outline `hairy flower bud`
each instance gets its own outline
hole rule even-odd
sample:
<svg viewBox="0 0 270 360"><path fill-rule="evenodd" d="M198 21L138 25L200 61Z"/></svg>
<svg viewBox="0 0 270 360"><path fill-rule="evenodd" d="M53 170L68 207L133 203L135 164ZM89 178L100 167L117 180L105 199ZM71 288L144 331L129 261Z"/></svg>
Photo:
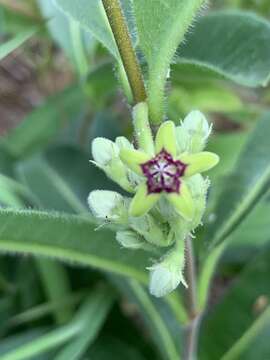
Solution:
<svg viewBox="0 0 270 360"><path fill-rule="evenodd" d="M125 223L127 220L127 215L126 217L127 210L125 206L125 202L123 196L116 192L104 190L95 190L90 193L88 199L88 203L91 211L95 217L99 219L106 220L118 223Z"/></svg>
<svg viewBox="0 0 270 360"><path fill-rule="evenodd" d="M178 145L180 153L186 151L194 153L199 152L203 150L206 144L207 139L211 132L212 127L210 127L206 118L200 111L194 110L189 113L184 120L181 125L176 129Z"/></svg>
<svg viewBox="0 0 270 360"><path fill-rule="evenodd" d="M150 272L150 283L149 288L151 294L157 297L161 297L164 296L177 288L177 287L181 282L186 288L187 285L183 276L183 272L185 260L184 255L184 241L180 240L173 249L168 252L164 257L161 262L158 263L149 268Z"/></svg>

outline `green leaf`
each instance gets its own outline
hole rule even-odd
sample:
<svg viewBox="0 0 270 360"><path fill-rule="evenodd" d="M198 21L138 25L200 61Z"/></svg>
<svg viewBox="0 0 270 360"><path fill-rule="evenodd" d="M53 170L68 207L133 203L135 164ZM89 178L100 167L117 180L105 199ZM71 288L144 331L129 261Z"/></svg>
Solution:
<svg viewBox="0 0 270 360"><path fill-rule="evenodd" d="M240 274L232 287L218 305L216 305L204 319L202 326L200 345L201 350L200 359L221 359L225 360L234 359L252 359L246 355L250 351L254 351L254 345L263 338L265 345L260 347L256 346L256 355L252 358L265 359L269 358L269 338L263 335L269 334L270 318L269 302L270 292L269 274L270 270L270 252L268 248L255 258Z"/></svg>
<svg viewBox="0 0 270 360"><path fill-rule="evenodd" d="M168 302L163 299L157 299L151 296L145 288L135 280L123 280L116 277L111 277L112 282L119 288L124 295L128 297L129 301L136 304L139 308L145 322L150 331L152 337L165 359L175 360L181 358L180 354L181 328L171 308L168 306ZM180 307L179 306L181 312L181 305Z"/></svg>
<svg viewBox="0 0 270 360"><path fill-rule="evenodd" d="M85 352L89 348L96 338L107 316L113 302L114 298L114 294L112 289L107 288L105 292L104 289L98 290L102 293L97 296L96 291L94 296L90 298L89 303L85 304L86 315L84 329L79 337L66 346L55 356L55 360L67 360L65 359L74 360L81 359Z"/></svg>
<svg viewBox="0 0 270 360"><path fill-rule="evenodd" d="M89 213L87 199L89 192L98 188L110 189L110 184L107 180L104 174L93 165L89 163L89 156L77 148L72 146L62 146L53 148L42 155L38 155L18 164L17 170L19 178L32 192L40 208L76 213ZM72 163L72 172L70 165Z"/></svg>
<svg viewBox="0 0 270 360"><path fill-rule="evenodd" d="M27 116L20 124L5 137L0 140L0 147L2 148L11 155L16 158L22 158L41 149L49 143L55 138L58 131L67 123L72 119L79 114L84 103L84 99L82 91L79 87L72 87L61 92L46 100L46 102Z"/></svg>
<svg viewBox="0 0 270 360"><path fill-rule="evenodd" d="M197 23L194 30L187 35L186 42L179 50L179 55L177 61L180 65L176 65L175 70L177 72L185 71L185 67L188 66L195 70L199 67L205 70L231 80L238 84L251 87L266 86L270 80L270 26L269 22L254 14L240 11L224 11L211 14L200 19Z"/></svg>
<svg viewBox="0 0 270 360"><path fill-rule="evenodd" d="M49 259L36 259L36 264L42 283L43 287L48 299L52 302L56 302L66 298L71 294L71 288L67 272L63 265ZM60 325L70 320L73 311L73 307L71 305L61 309L55 309L54 313L53 313L57 324Z"/></svg>
<svg viewBox="0 0 270 360"><path fill-rule="evenodd" d="M111 232L102 230L96 231L96 227L87 219L80 218L77 216L60 215L56 213L50 213L31 211L15 211L2 209L0 212L0 252L6 253L29 254L54 258L74 264L88 266L134 278L145 283L147 282L147 275L144 269L148 263L148 254L139 251L135 253L131 251L120 249Z"/></svg>
<svg viewBox="0 0 270 360"><path fill-rule="evenodd" d="M39 29L39 27L33 27L31 28L24 30L26 31L21 32L16 35L11 39L4 43L0 45L0 60L4 59L7 56L19 47L33 36Z"/></svg>
<svg viewBox="0 0 270 360"><path fill-rule="evenodd" d="M134 6L140 46L146 58L148 65L149 75L148 90L150 114L151 120L156 123L161 122L163 117L163 103L165 86L169 68L178 46L183 41L184 36L196 13L204 2L203 0L160 0L154 1L134 0Z"/></svg>
<svg viewBox="0 0 270 360"><path fill-rule="evenodd" d="M56 348L74 338L80 339L85 332L89 331L92 335L92 340L94 339L106 317L114 299L110 289L106 288L101 288L99 289L95 289L86 301L80 308L74 318L69 324L52 331L49 333L29 342L2 355L2 360L21 360L35 356L39 356L44 353Z"/></svg>
<svg viewBox="0 0 270 360"><path fill-rule="evenodd" d="M103 7L102 1L98 0L91 1L85 0L77 0L76 2L72 0L53 0L57 6L66 16L70 17L78 22L84 29L88 31L109 50L114 57L119 60L120 59L118 50Z"/></svg>
<svg viewBox="0 0 270 360"><path fill-rule="evenodd" d="M268 196L257 204L256 206L246 218L228 238L229 245L227 251L229 251L231 255L230 257L237 256L238 249L243 255L244 249L254 252L255 249L258 249L265 245L270 239L269 232L270 206L270 193L268 190ZM238 255L241 257L241 254Z"/></svg>
<svg viewBox="0 0 270 360"><path fill-rule="evenodd" d="M55 41L65 52L73 62L76 66L78 71L81 75L85 75L88 70L88 62L87 53L93 51L96 43L89 32L86 32L81 29L78 23L71 19L69 19L54 5L52 0L38 0L39 5L43 16L49 19L47 25L50 33L52 37Z"/></svg>
<svg viewBox="0 0 270 360"><path fill-rule="evenodd" d="M73 293L59 300L56 300L40 304L32 307L24 311L13 316L9 316L9 318L6 322L7 328L11 328L24 325L41 319L57 311L61 311L72 308L76 305L81 302L81 300L85 297L85 293L81 292L76 292L78 293Z"/></svg>
<svg viewBox="0 0 270 360"><path fill-rule="evenodd" d="M230 186L225 186L219 197L217 205L213 213L213 219L206 232L205 237L211 246L215 245L223 241L236 227L245 217L253 207L257 204L261 197L265 192L269 185L270 179L270 165L268 156L270 149L269 135L270 131L270 113L266 113L258 123L254 131L251 135L235 166L231 176L227 179L226 184L230 183Z"/></svg>
<svg viewBox="0 0 270 360"><path fill-rule="evenodd" d="M23 203L23 198L27 198L29 199L31 198L31 194L27 191L26 187L23 186L17 182L10 178L0 173L0 204L7 206L16 207L23 207L24 201Z"/></svg>

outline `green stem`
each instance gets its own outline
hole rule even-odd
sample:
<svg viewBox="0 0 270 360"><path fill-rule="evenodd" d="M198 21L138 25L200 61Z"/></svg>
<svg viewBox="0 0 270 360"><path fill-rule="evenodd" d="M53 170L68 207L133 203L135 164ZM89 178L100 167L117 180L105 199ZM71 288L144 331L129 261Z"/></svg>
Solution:
<svg viewBox="0 0 270 360"><path fill-rule="evenodd" d="M197 340L200 321L200 316L197 311L197 282L196 275L195 260L191 238L187 235L186 242L186 280L188 285L186 301L190 322L186 329L185 346L185 353L184 360L195 360L197 351Z"/></svg>
<svg viewBox="0 0 270 360"><path fill-rule="evenodd" d="M119 0L102 0L103 4L105 10L121 57L132 91L135 103L142 102L146 100L146 92L140 66L137 57L133 48L131 38L129 32L123 13Z"/></svg>

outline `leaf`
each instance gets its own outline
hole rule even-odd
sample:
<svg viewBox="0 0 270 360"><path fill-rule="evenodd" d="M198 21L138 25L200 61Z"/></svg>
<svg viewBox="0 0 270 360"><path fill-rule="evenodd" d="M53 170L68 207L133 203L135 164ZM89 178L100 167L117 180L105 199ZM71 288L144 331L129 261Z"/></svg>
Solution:
<svg viewBox="0 0 270 360"><path fill-rule="evenodd" d="M41 149L53 140L60 129L69 121L79 114L84 103L84 99L81 88L75 86L61 92L46 100L46 102L27 116L20 124L5 137L0 140L0 148L2 148L11 155L16 158L22 158Z"/></svg>
<svg viewBox="0 0 270 360"><path fill-rule="evenodd" d="M2 355L2 360L21 360L35 356L38 356L60 346L70 340L77 337L80 338L86 331L92 331L92 338L93 340L103 322L113 302L113 296L108 288L95 289L95 291L88 298L84 304L80 308L72 321L67 325L58 328L42 336L8 352Z"/></svg>
<svg viewBox="0 0 270 360"><path fill-rule="evenodd" d="M269 273L270 269L270 252L268 247L250 263L246 267L240 274L225 296L204 319L202 326L200 345L201 353L199 358L206 359L221 359L225 360L234 359L247 359L246 353L252 351L256 341L260 342L260 337L264 337L264 347L256 347L256 358L261 359L267 359L269 356L269 342L268 338L262 335L269 333L270 319L269 301L270 293Z"/></svg>
<svg viewBox="0 0 270 360"><path fill-rule="evenodd" d="M109 50L114 57L118 60L120 59L118 50L106 16L105 11L102 4L102 1L98 0L91 1L85 0L78 0L75 2L72 0L54 0L55 4L67 17L71 17L72 19L78 21L82 28L88 31Z"/></svg>
<svg viewBox="0 0 270 360"><path fill-rule="evenodd" d="M73 293L59 300L55 300L50 302L39 304L13 316L9 316L9 318L6 322L6 325L11 328L27 324L31 322L39 320L57 311L64 311L73 307L79 303L86 295L82 292L76 292L78 293Z"/></svg>
<svg viewBox="0 0 270 360"><path fill-rule="evenodd" d="M16 207L22 207L23 205L23 197L27 198L31 198L30 194L25 187L20 184L12 179L8 177L3 175L0 172L0 204L7 206Z"/></svg>
<svg viewBox="0 0 270 360"><path fill-rule="evenodd" d="M184 36L196 13L204 2L203 0L160 0L154 1L134 0L134 8L140 46L147 60L149 74L148 89L150 116L153 122L158 123L162 121L163 115L163 110L162 106L163 102L165 86L169 68L178 46L183 41Z"/></svg>
<svg viewBox="0 0 270 360"><path fill-rule="evenodd" d="M270 180L270 166L268 156L270 149L269 135L270 131L270 113L265 113L257 125L254 131L251 135L233 170L232 175L226 180L231 186L225 186L219 197L217 205L213 213L214 221L208 227L205 237L210 245L213 246L223 241L237 226L254 207L268 188Z"/></svg>
<svg viewBox="0 0 270 360"><path fill-rule="evenodd" d="M32 192L40 208L76 213L89 213L87 199L89 192L98 188L110 189L110 184L107 180L105 175L93 165L89 164L89 156L75 147L69 145L53 148L42 155L38 155L18 164L17 170L19 178ZM72 170L70 165L72 163Z"/></svg>
<svg viewBox="0 0 270 360"><path fill-rule="evenodd" d="M87 350L97 337L102 325L103 325L114 300L114 294L112 290L108 288L106 289L101 289L102 298L96 294L90 299L89 303L85 304L86 316L84 320L85 324L84 329L79 337L69 344L64 347L55 357L55 360L65 360L67 359L72 360L81 359Z"/></svg>
<svg viewBox="0 0 270 360"><path fill-rule="evenodd" d="M34 211L17 211L0 209L0 252L6 253L29 254L48 257L58 259L73 264L88 266L126 276L134 277L136 279L145 283L147 282L147 275L144 269L148 263L148 255L139 251L136 253L119 248L110 231L95 231L95 227L89 219L70 215L60 215L56 213L49 213Z"/></svg>
<svg viewBox="0 0 270 360"><path fill-rule="evenodd" d="M37 259L35 263L39 273L42 282L43 288L49 301L54 302L60 301L61 299L69 297L71 293L71 288L67 272L63 265L49 259ZM66 323L70 319L72 315L73 308L71 305L60 309L55 309L53 314L55 318L56 323L59 325Z"/></svg>
<svg viewBox="0 0 270 360"><path fill-rule="evenodd" d="M256 206L246 218L228 238L229 245L227 251L230 251L231 257L233 257L233 252L237 257L237 250L243 254L245 251L245 249L252 251L254 254L254 250L262 247L270 240L269 231L270 205L270 192L268 191L266 198L259 202Z"/></svg>
<svg viewBox="0 0 270 360"><path fill-rule="evenodd" d="M181 328L172 310L168 305L168 302L163 299L156 299L150 295L146 289L135 280L123 280L116 277L110 277L112 281L128 298L131 303L135 303L139 308L145 322L150 331L153 338L156 344L165 358L171 360L180 359L180 340ZM181 305L180 310L181 312Z"/></svg>
<svg viewBox="0 0 270 360"><path fill-rule="evenodd" d="M95 47L96 43L94 39L92 38L90 33L85 31L81 29L78 23L71 19L69 19L54 5L52 0L38 0L39 5L43 16L50 20L47 24L50 34L55 41L65 52L77 67L78 72L84 75L88 72L88 65L87 52L91 53Z"/></svg>
<svg viewBox="0 0 270 360"><path fill-rule="evenodd" d="M181 72L188 66L192 69L200 68L233 81L238 84L251 87L266 86L270 80L270 25L268 21L252 13L240 11L221 11L219 12L214 12L198 20L194 30L187 35L186 42L179 48L179 55L177 59L178 64L175 68L175 72Z"/></svg>
<svg viewBox="0 0 270 360"><path fill-rule="evenodd" d="M0 44L0 60L4 59L7 56L22 45L24 43L32 37L39 29L38 27L34 27L27 29L24 31L19 33L9 40L4 43Z"/></svg>

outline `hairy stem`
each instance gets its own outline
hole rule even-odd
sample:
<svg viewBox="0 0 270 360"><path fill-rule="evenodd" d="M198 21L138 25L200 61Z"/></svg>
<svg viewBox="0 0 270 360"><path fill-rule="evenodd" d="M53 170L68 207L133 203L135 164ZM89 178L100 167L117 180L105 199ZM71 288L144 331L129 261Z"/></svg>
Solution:
<svg viewBox="0 0 270 360"><path fill-rule="evenodd" d="M119 0L102 0L103 4L105 10L121 57L129 82L133 95L135 103L139 103L146 100L146 92L145 88L142 74L140 66L135 52L133 48L131 38L129 32L123 13Z"/></svg>
<svg viewBox="0 0 270 360"><path fill-rule="evenodd" d="M186 300L187 308L190 322L186 329L185 348L184 360L195 360L197 351L197 339L198 331L200 320L200 316L197 312L197 284L196 275L195 260L193 250L192 241L189 235L186 239L186 279L188 286Z"/></svg>

